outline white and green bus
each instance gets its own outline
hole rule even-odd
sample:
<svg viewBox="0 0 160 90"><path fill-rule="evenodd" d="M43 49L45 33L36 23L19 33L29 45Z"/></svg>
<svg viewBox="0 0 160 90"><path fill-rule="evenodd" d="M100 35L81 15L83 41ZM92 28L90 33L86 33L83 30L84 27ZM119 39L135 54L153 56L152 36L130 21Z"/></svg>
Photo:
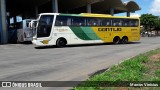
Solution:
<svg viewBox="0 0 160 90"><path fill-rule="evenodd" d="M66 45L84 44L101 43L112 42L116 44L121 43L125 43L135 41L139 41L140 39L140 22L139 18L134 17L124 17L114 16L103 14L90 14L86 13L78 14L71 14L51 13L43 13L39 15L39 16L36 29L36 36L34 37L32 42L37 46L48 46L55 45L59 47L63 47Z"/></svg>

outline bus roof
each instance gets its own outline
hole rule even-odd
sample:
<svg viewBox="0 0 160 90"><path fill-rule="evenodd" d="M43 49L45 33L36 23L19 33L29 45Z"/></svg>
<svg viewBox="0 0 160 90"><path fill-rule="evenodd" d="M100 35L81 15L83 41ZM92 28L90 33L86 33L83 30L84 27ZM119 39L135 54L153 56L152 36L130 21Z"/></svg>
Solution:
<svg viewBox="0 0 160 90"><path fill-rule="evenodd" d="M109 14L101 14L87 13L73 14L57 13L42 13L39 15L58 15L67 16L71 16L84 17L102 17L106 18L104 17L115 18L128 18L129 19L130 18L135 19L139 19L139 17L133 17L119 16L113 16Z"/></svg>

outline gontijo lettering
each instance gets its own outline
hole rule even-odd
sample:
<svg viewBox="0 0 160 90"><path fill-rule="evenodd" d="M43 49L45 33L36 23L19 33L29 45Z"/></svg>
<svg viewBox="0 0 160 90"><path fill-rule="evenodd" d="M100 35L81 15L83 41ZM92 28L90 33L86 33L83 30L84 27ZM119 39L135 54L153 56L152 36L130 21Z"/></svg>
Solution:
<svg viewBox="0 0 160 90"><path fill-rule="evenodd" d="M122 28L98 28L98 31L122 31Z"/></svg>

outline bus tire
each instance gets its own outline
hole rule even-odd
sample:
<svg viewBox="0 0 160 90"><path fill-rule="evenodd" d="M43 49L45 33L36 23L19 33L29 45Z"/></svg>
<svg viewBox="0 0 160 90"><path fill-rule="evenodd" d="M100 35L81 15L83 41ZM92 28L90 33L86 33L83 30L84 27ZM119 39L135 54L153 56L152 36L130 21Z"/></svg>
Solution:
<svg viewBox="0 0 160 90"><path fill-rule="evenodd" d="M122 38L122 44L127 44L128 42L128 37L126 36Z"/></svg>
<svg viewBox="0 0 160 90"><path fill-rule="evenodd" d="M116 36L115 38L114 36L113 43L115 44L119 44L120 42L120 37Z"/></svg>
<svg viewBox="0 0 160 90"><path fill-rule="evenodd" d="M56 43L56 46L59 48L65 47L67 43L67 42L65 38L59 38Z"/></svg>

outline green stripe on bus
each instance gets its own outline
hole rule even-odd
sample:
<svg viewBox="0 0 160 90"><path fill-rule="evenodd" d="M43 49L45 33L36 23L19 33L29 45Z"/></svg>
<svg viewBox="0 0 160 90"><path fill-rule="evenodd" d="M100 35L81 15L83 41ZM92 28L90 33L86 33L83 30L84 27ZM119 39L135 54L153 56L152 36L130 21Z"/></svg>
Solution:
<svg viewBox="0 0 160 90"><path fill-rule="evenodd" d="M74 33L77 37L83 40L93 40L87 36L85 32L84 34L84 31L79 27L75 27L71 26L70 28Z"/></svg>
<svg viewBox="0 0 160 90"><path fill-rule="evenodd" d="M81 27L81 28L86 35L93 40L101 40L92 29L91 27Z"/></svg>

